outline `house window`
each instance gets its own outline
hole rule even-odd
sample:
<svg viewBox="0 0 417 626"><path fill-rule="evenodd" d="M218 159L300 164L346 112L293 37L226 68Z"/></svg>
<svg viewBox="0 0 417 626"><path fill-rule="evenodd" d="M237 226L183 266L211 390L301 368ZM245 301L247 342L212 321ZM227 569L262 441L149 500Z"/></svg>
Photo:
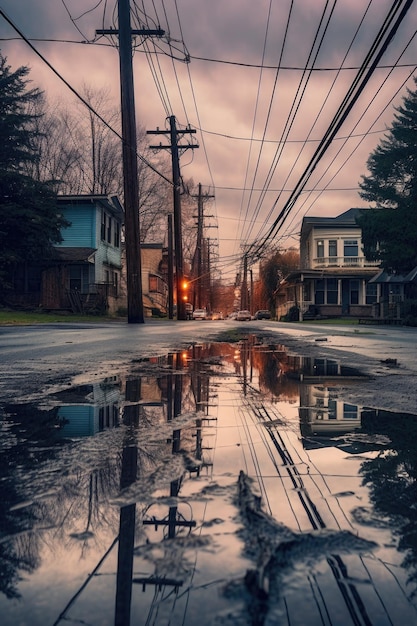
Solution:
<svg viewBox="0 0 417 626"><path fill-rule="evenodd" d="M112 233L115 247L119 247L120 243L120 225L116 221L112 229L112 224L113 220L103 209L101 212L101 240L106 242L112 245Z"/></svg>
<svg viewBox="0 0 417 626"><path fill-rule="evenodd" d="M120 247L120 226L119 222L115 221L114 226L114 246L118 248Z"/></svg>
<svg viewBox="0 0 417 626"><path fill-rule="evenodd" d="M337 404L335 400L331 399L329 399L328 404L328 419L330 420L334 419L333 420L337 419Z"/></svg>
<svg viewBox="0 0 417 626"><path fill-rule="evenodd" d="M149 277L149 292L164 294L166 290L166 284L160 277L156 275L150 274Z"/></svg>
<svg viewBox="0 0 417 626"><path fill-rule="evenodd" d="M327 282L327 304L338 304L338 280L335 278L328 278L326 282Z"/></svg>
<svg viewBox="0 0 417 626"><path fill-rule="evenodd" d="M332 304L338 304L338 279L334 278L324 279L316 280L315 285L315 305Z"/></svg>
<svg viewBox="0 0 417 626"><path fill-rule="evenodd" d="M89 289L89 269L87 265L74 265L69 267L69 286L70 290L76 290L84 294L88 293Z"/></svg>
<svg viewBox="0 0 417 626"><path fill-rule="evenodd" d="M367 283L366 286L366 304L373 304L377 302L377 284L373 283Z"/></svg>
<svg viewBox="0 0 417 626"><path fill-rule="evenodd" d="M324 376L326 373L326 363L325 359L319 358L315 359L314 358L314 363L313 368L314 366L314 374L318 376Z"/></svg>
<svg viewBox="0 0 417 626"><path fill-rule="evenodd" d="M149 292L157 292L158 288L158 280L157 276L153 275L149 275Z"/></svg>
<svg viewBox="0 0 417 626"><path fill-rule="evenodd" d="M356 240L345 240L344 243L344 256L347 257L358 257L358 241Z"/></svg>
<svg viewBox="0 0 417 626"><path fill-rule="evenodd" d="M102 210L101 213L101 240L105 241L106 237L106 214L104 210Z"/></svg>
<svg viewBox="0 0 417 626"><path fill-rule="evenodd" d="M337 255L337 240L329 240L328 244L329 248L329 255L330 259L328 260L335 262Z"/></svg>
<svg viewBox="0 0 417 626"><path fill-rule="evenodd" d="M107 216L107 242L110 243L112 242L112 220L110 216Z"/></svg>
<svg viewBox="0 0 417 626"><path fill-rule="evenodd" d="M350 303L351 305L355 305L359 304L359 280L350 280Z"/></svg>
<svg viewBox="0 0 417 626"><path fill-rule="evenodd" d="M319 305L324 304L325 300L324 301L325 291L325 283L324 279L320 279L315 282L315 304Z"/></svg>
<svg viewBox="0 0 417 626"><path fill-rule="evenodd" d="M324 258L324 241L322 240L318 240L317 243L317 258L320 259Z"/></svg>
<svg viewBox="0 0 417 626"><path fill-rule="evenodd" d="M344 402L343 407L343 419L358 419L358 406L349 404Z"/></svg>
<svg viewBox="0 0 417 626"><path fill-rule="evenodd" d="M304 301L309 302L311 301L311 282L309 281L310 282L303 283L303 297Z"/></svg>

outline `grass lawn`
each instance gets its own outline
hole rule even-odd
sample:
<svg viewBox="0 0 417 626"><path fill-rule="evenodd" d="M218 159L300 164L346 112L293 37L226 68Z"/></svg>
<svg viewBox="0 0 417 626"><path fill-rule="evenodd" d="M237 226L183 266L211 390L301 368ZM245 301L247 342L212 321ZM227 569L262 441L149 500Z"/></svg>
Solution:
<svg viewBox="0 0 417 626"><path fill-rule="evenodd" d="M110 316L100 316L69 314L55 313L37 312L15 311L7 309L0 309L0 325L24 325L48 323L55 323L92 322L99 323L105 321L114 321L126 318ZM304 322L296 322L302 325L303 323L311 325L334 325L347 326L358 325L358 319L350 318L328 318L330 319L308 320ZM236 336L241 336L236 330ZM233 341L239 340L234 337Z"/></svg>
<svg viewBox="0 0 417 626"><path fill-rule="evenodd" d="M346 318L340 317L342 318L332 318L312 320L305 320L304 324L305 323L317 325L340 325L344 326L349 325L359 325L359 321L358 318Z"/></svg>
<svg viewBox="0 0 417 626"><path fill-rule="evenodd" d="M94 316L71 314L63 314L39 312L32 312L5 310L0 310L0 325L26 325L47 323L70 322L96 322L96 323L118 319L110 316Z"/></svg>

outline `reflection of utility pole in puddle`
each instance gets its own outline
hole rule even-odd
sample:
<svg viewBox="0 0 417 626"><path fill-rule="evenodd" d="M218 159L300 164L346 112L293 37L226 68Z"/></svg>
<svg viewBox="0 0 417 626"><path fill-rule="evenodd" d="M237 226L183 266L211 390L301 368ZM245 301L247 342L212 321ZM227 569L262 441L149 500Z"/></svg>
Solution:
<svg viewBox="0 0 417 626"><path fill-rule="evenodd" d="M120 530L117 578L116 609L115 622L116 626L125 626L130 624L130 617L132 594L132 583L141 585L144 592L147 585L153 585L158 592L167 587L173 587L175 593L183 584L183 580L177 576L161 575L157 572L144 576L133 576L135 524L135 503L122 508L120 514ZM183 410L184 376L181 371L184 365L182 353L168 355L168 362L171 372L156 381L162 393L161 409L166 404L166 420L173 425L172 440L172 454L183 454L180 428L175 428L175 419L181 415ZM159 518L145 513L141 523L145 526L153 526L156 531L162 527L164 539L174 539L181 530L186 529L190 532L196 525L195 521L186 519L179 509L177 503L168 507L168 515ZM124 409L125 425L133 427L139 423L140 412L146 405L146 398L142 398L140 380L126 381L126 405ZM125 447L123 451L121 489L128 487L135 481L138 462L138 451L135 439L132 435L126 438ZM176 499L181 488L182 477L170 482L170 498ZM150 405L156 407L154 398Z"/></svg>
<svg viewBox="0 0 417 626"><path fill-rule="evenodd" d="M136 503L121 507L120 514L118 556L116 587L115 626L129 626L130 620L133 568L133 560L135 533ZM123 447L120 486L121 491L136 481L138 458L138 451L134 428L138 425L140 408L138 404L131 404L124 406L124 422L128 429ZM126 381L126 400L132 402L139 402L141 394L140 378L130 381Z"/></svg>
<svg viewBox="0 0 417 626"><path fill-rule="evenodd" d="M175 419L181 415L182 411L182 403L184 388L183 374L178 372L183 369L183 357L182 353L177 353L168 355L168 361L172 371L167 375L166 384L167 421L175 423ZM196 522L192 520L188 521L179 511L177 505L170 505L166 516L159 518L149 515L143 519L143 526L153 526L156 532L160 527L168 530L164 535L169 539L173 539L177 536L178 529L190 529L196 527ZM153 585L156 587L161 587L172 586L176 590L183 585L183 580L157 575L152 575L145 577L134 577L133 582L142 585L143 591L146 589L146 585ZM181 429L174 429L172 436L172 455L181 453ZM170 498L177 498L182 484L182 477L170 482Z"/></svg>
<svg viewBox="0 0 417 626"><path fill-rule="evenodd" d="M171 444L172 455L181 455L184 462L184 471L190 478L200 475L200 468L213 465L203 460L204 452L213 448L204 447L202 431L205 421L212 421L206 413L209 405L209 375L204 370L204 361L193 358L191 363L184 352L168 355L169 372L155 380L151 386L148 379L145 388L140 379L126 381L124 423L128 430L123 449L120 489L126 489L135 481L139 462L135 428L144 417L148 404L154 408L158 405L165 414L167 423L172 427L172 433L165 442ZM152 603L153 607L158 593L170 586L175 595L184 584L184 576L175 569L169 572L170 550L181 550L180 544L163 543L191 533L198 523L193 519L190 503L178 500L179 493L184 479L183 475L170 481L169 498L166 514L161 509L164 505L158 503L154 516L150 511L153 505L144 512L141 522L145 528L153 529L157 533L156 546L167 549L167 558L163 560L165 572L159 571L155 562L155 572L136 576L133 572L135 555L140 556L140 546L135 546L136 504L124 506L120 512L120 527L116 595L115 626L129 626L133 589L133 584L141 585L143 593L148 585L155 588ZM194 426L189 423L184 429L177 421L183 414L198 409ZM158 402L147 397L146 388L154 390L158 387L161 395ZM184 503L189 508L187 514L183 507ZM147 541L153 543L150 536Z"/></svg>

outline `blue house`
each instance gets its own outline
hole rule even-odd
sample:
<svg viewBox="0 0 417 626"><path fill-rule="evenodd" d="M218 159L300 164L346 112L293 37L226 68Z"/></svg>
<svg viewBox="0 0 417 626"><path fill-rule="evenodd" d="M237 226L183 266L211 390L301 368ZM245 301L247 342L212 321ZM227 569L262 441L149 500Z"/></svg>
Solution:
<svg viewBox="0 0 417 626"><path fill-rule="evenodd" d="M79 312L96 310L98 312L115 311L119 305L120 293L120 279L122 266L121 235L124 213L121 204L116 196L97 195L57 196L58 209L70 224L62 233L63 241L55 246L53 258L42 271L39 303L42 308L52 310L67 309Z"/></svg>

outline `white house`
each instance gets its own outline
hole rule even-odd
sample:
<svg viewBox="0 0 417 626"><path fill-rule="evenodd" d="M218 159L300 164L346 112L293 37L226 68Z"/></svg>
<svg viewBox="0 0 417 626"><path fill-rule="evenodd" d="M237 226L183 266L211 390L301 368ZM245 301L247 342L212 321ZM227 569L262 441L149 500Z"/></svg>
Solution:
<svg viewBox="0 0 417 626"><path fill-rule="evenodd" d="M368 281L378 273L379 263L367 261L363 253L361 231L355 220L359 212L368 210L353 208L336 217L303 217L300 241L300 269L290 273L281 283L281 294L285 293L285 300L279 304L277 312L278 319L288 315L291 310L294 319L303 319L320 316L332 316L372 317L372 305L377 301L377 285Z"/></svg>

